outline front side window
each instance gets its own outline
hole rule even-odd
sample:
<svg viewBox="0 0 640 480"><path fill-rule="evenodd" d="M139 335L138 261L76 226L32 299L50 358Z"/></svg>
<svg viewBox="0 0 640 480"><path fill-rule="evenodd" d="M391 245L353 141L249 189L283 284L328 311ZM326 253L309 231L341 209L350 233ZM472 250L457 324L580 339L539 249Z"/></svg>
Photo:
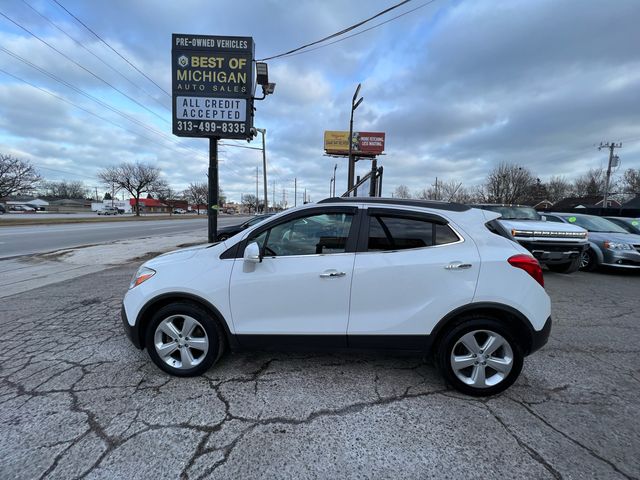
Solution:
<svg viewBox="0 0 640 480"><path fill-rule="evenodd" d="M368 251L381 251L398 250L420 248L457 242L459 238L449 226L437 224L431 221L413 218L379 215L370 217L370 223L368 243Z"/></svg>
<svg viewBox="0 0 640 480"><path fill-rule="evenodd" d="M255 237L248 239L258 243L265 256L286 256L345 253L347 240L353 219L353 214L347 213L328 213L299 218L277 225L272 228L261 233Z"/></svg>

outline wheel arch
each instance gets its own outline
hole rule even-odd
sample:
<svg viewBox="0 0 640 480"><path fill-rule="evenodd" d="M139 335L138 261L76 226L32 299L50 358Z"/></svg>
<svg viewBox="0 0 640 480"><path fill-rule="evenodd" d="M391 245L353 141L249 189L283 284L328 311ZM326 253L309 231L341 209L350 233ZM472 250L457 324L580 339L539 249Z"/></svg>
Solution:
<svg viewBox="0 0 640 480"><path fill-rule="evenodd" d="M181 301L193 304L205 309L219 325L222 329L224 333L226 345L232 349L237 347L237 342L234 335L232 334L224 317L216 307L203 298L193 294L181 292L172 292L159 295L150 300L141 308L136 320L137 330L137 339L140 346L144 347L144 340L147 328L155 312L167 305Z"/></svg>
<svg viewBox="0 0 640 480"><path fill-rule="evenodd" d="M597 265L601 265L604 261L604 255L602 251L600 246L599 246L595 243L591 241L589 241L589 248L595 253L597 261Z"/></svg>
<svg viewBox="0 0 640 480"><path fill-rule="evenodd" d="M532 352L534 345L534 330L526 316L514 308L504 304L489 302L480 302L463 306L454 310L441 319L436 325L429 336L427 348L429 352L433 353L434 349L433 347L438 345L443 335L450 329L454 327L470 315L486 315L499 321L509 327L520 342L525 356Z"/></svg>

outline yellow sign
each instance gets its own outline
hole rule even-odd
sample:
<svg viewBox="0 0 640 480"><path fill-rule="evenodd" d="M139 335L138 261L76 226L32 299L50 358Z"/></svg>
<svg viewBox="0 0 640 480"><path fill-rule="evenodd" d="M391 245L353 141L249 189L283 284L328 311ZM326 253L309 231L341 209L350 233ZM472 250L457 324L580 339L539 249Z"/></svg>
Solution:
<svg viewBox="0 0 640 480"><path fill-rule="evenodd" d="M344 131L324 131L324 149L328 152L348 152L349 148L348 137L350 132Z"/></svg>

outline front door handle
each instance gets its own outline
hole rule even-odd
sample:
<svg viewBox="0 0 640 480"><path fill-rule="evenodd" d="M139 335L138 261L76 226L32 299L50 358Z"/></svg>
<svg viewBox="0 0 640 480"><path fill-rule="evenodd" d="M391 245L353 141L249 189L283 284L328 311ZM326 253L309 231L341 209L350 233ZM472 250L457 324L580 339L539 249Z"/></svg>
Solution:
<svg viewBox="0 0 640 480"><path fill-rule="evenodd" d="M345 272L331 271L320 274L321 279L322 278L329 278L340 277L347 276Z"/></svg>
<svg viewBox="0 0 640 480"><path fill-rule="evenodd" d="M450 270L461 270L470 269L472 266L472 264L466 263L457 262L453 262L445 266L445 269Z"/></svg>

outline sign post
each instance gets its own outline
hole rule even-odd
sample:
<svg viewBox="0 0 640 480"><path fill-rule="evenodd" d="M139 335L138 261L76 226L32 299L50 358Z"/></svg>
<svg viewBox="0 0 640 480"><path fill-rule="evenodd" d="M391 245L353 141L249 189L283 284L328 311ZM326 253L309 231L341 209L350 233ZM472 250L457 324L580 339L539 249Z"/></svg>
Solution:
<svg viewBox="0 0 640 480"><path fill-rule="evenodd" d="M252 37L211 36L206 35L172 34L172 130L176 136L209 138L208 199L208 242L215 242L217 229L218 199L218 140L222 138L237 139L251 139L253 126L254 62L254 43Z"/></svg>

